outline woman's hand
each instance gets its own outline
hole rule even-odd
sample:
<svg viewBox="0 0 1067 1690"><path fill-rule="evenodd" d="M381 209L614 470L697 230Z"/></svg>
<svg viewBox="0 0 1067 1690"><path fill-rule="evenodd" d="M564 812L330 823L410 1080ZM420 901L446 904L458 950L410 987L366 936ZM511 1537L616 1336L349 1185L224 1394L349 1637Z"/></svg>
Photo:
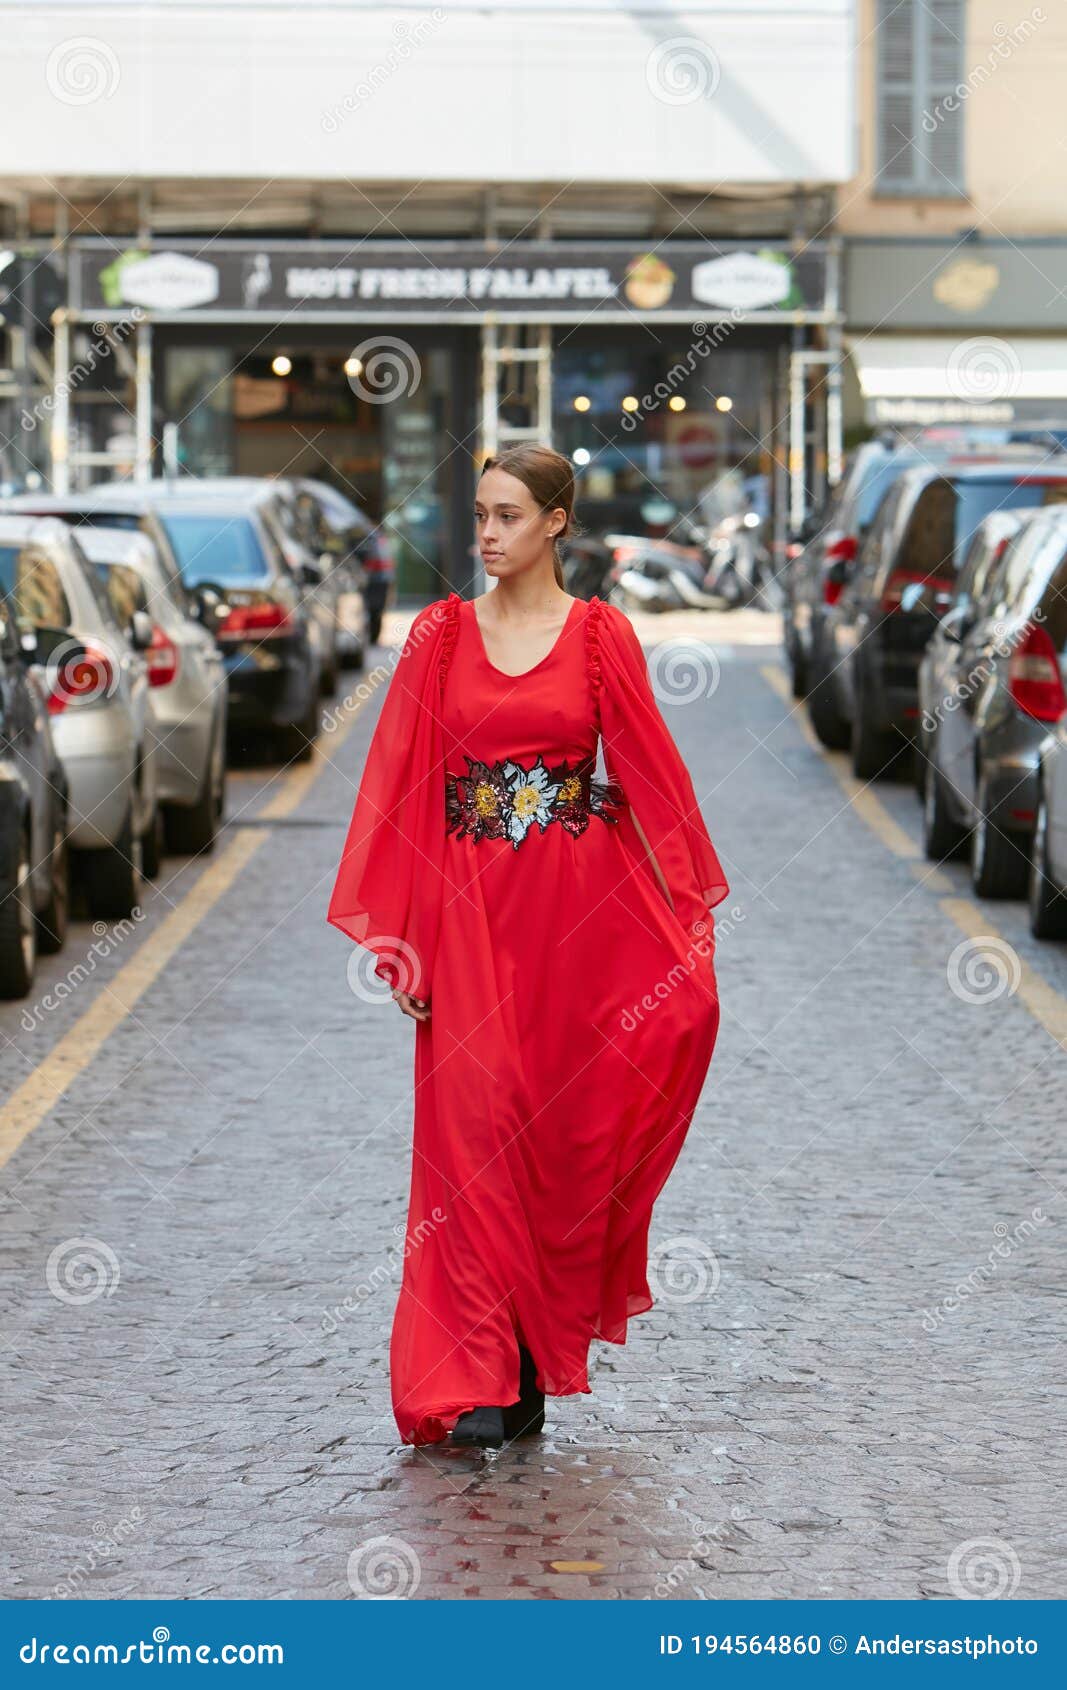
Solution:
<svg viewBox="0 0 1067 1690"><path fill-rule="evenodd" d="M392 996L404 1013L420 1021L427 1021L430 1017L430 1010L427 1002L402 991L393 989Z"/></svg>

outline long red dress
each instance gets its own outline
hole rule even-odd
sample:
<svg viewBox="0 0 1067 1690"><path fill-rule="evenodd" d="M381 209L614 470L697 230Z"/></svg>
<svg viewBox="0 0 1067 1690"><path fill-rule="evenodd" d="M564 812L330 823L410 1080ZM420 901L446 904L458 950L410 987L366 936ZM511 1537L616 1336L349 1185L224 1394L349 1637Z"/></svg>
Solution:
<svg viewBox="0 0 1067 1690"><path fill-rule="evenodd" d="M431 1019L415 1024L414 1146L403 1278L390 1341L393 1408L402 1439L415 1444L440 1441L473 1405L513 1403L519 1396L519 1338L537 1361L538 1383L550 1396L589 1391L586 1356L592 1338L625 1343L628 1318L653 1306L646 1274L651 1208L679 1153L710 1062L719 1022L711 909L729 890L686 769L652 692L642 648L627 616L599 599L575 600L550 654L524 673L511 677L490 662L472 604L453 593L417 613L391 679L365 765L326 919L378 956L373 970L390 985L430 1000ZM633 824L635 814L671 890L672 910ZM604 779L596 774L598 730L604 753Z"/></svg>

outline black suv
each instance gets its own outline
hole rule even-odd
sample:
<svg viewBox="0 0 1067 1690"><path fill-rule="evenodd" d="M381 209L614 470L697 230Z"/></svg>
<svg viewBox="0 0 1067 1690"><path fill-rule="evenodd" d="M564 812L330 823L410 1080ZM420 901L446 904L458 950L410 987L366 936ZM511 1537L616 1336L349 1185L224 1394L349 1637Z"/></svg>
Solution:
<svg viewBox="0 0 1067 1690"><path fill-rule="evenodd" d="M926 465L909 470L894 483L881 502L837 603L827 607L823 619L826 659L820 680L819 709L840 743L849 743L856 775L866 779L880 773L912 739L919 714L917 674L923 651L937 618L948 605L961 560L979 523L994 511L1067 501L1067 465L1056 459Z"/></svg>

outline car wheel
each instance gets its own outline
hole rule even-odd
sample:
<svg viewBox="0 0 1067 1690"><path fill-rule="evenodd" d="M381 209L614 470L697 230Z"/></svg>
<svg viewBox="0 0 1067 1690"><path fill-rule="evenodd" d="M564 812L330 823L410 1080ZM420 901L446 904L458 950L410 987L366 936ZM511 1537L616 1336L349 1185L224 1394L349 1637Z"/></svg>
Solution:
<svg viewBox="0 0 1067 1690"><path fill-rule="evenodd" d="M931 742L928 755L921 755L917 749L916 754L923 772L922 838L924 853L928 860L943 861L960 856L966 841L966 830L954 819L948 806L944 777L933 760L933 746Z"/></svg>
<svg viewBox="0 0 1067 1690"><path fill-rule="evenodd" d="M9 889L0 902L0 998L13 999L25 997L31 991L36 967L37 946L36 923L34 915L29 843L25 829L20 829L15 861L10 866L10 872L2 878Z"/></svg>
<svg viewBox="0 0 1067 1690"><path fill-rule="evenodd" d="M318 736L320 725L318 699L313 691L304 720L281 731L279 748L283 761L306 761L311 758L315 740Z"/></svg>
<svg viewBox="0 0 1067 1690"><path fill-rule="evenodd" d="M826 672L821 662L815 658L812 666L814 673L807 695L808 712L812 727L819 741L829 749L842 750L848 747L850 734L848 723L841 713L837 703L832 676Z"/></svg>
<svg viewBox="0 0 1067 1690"><path fill-rule="evenodd" d="M808 687L807 667L802 650L795 636L790 636L786 641L786 654L790 675L792 696L797 699L802 699L807 695Z"/></svg>
<svg viewBox="0 0 1067 1690"><path fill-rule="evenodd" d="M63 819L61 817L55 829L50 864L50 882L48 902L37 914L36 936L38 949L41 954L53 954L59 951L65 942L68 928L70 903L70 859Z"/></svg>
<svg viewBox="0 0 1067 1690"><path fill-rule="evenodd" d="M978 815L971 833L971 877L974 890L979 896L994 899L1020 898L1026 894L1029 875L1028 851L1015 836L1006 833L989 820L988 789L983 778L979 783L976 804Z"/></svg>
<svg viewBox="0 0 1067 1690"><path fill-rule="evenodd" d="M857 778L872 779L888 771L889 767L896 762L902 747L893 731L876 728L870 718L862 687L857 690L850 742L852 769Z"/></svg>
<svg viewBox="0 0 1067 1690"><path fill-rule="evenodd" d="M334 697L338 689L339 663L335 639L329 662L323 666L320 677L320 695L326 697Z"/></svg>
<svg viewBox="0 0 1067 1690"><path fill-rule="evenodd" d="M133 829L132 810L128 810L120 837L113 846L87 851L83 854L83 873L87 904L91 919L128 917L133 914L144 894L145 886L142 865L142 842Z"/></svg>
<svg viewBox="0 0 1067 1690"><path fill-rule="evenodd" d="M1067 939L1067 894L1056 886L1051 874L1048 852L1048 816L1047 805L1043 792L1039 797L1034 835L1031 849L1028 888L1029 921L1032 934L1039 939Z"/></svg>
<svg viewBox="0 0 1067 1690"><path fill-rule="evenodd" d="M155 879L161 870L165 847L163 814L161 807L156 804L149 826L142 838L142 873L147 880Z"/></svg>
<svg viewBox="0 0 1067 1690"><path fill-rule="evenodd" d="M168 847L175 854L192 856L211 851L215 844L225 805L225 746L222 734L216 736L197 802L191 806L169 805L165 812L166 831Z"/></svg>

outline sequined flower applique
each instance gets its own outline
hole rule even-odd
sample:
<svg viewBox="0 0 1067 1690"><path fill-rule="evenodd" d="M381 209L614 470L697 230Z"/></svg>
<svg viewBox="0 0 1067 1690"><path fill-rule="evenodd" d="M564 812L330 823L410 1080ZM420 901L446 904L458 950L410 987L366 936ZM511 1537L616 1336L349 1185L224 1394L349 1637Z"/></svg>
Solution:
<svg viewBox="0 0 1067 1690"><path fill-rule="evenodd" d="M467 775L446 775L446 831L470 835L476 840L488 837L509 839L516 850L536 823L542 833L555 820L575 837L584 832L593 814L612 824L619 819L609 811L625 801L617 783L599 781L591 776L592 761L547 766L540 755L529 768L507 758L490 765L465 755Z"/></svg>

